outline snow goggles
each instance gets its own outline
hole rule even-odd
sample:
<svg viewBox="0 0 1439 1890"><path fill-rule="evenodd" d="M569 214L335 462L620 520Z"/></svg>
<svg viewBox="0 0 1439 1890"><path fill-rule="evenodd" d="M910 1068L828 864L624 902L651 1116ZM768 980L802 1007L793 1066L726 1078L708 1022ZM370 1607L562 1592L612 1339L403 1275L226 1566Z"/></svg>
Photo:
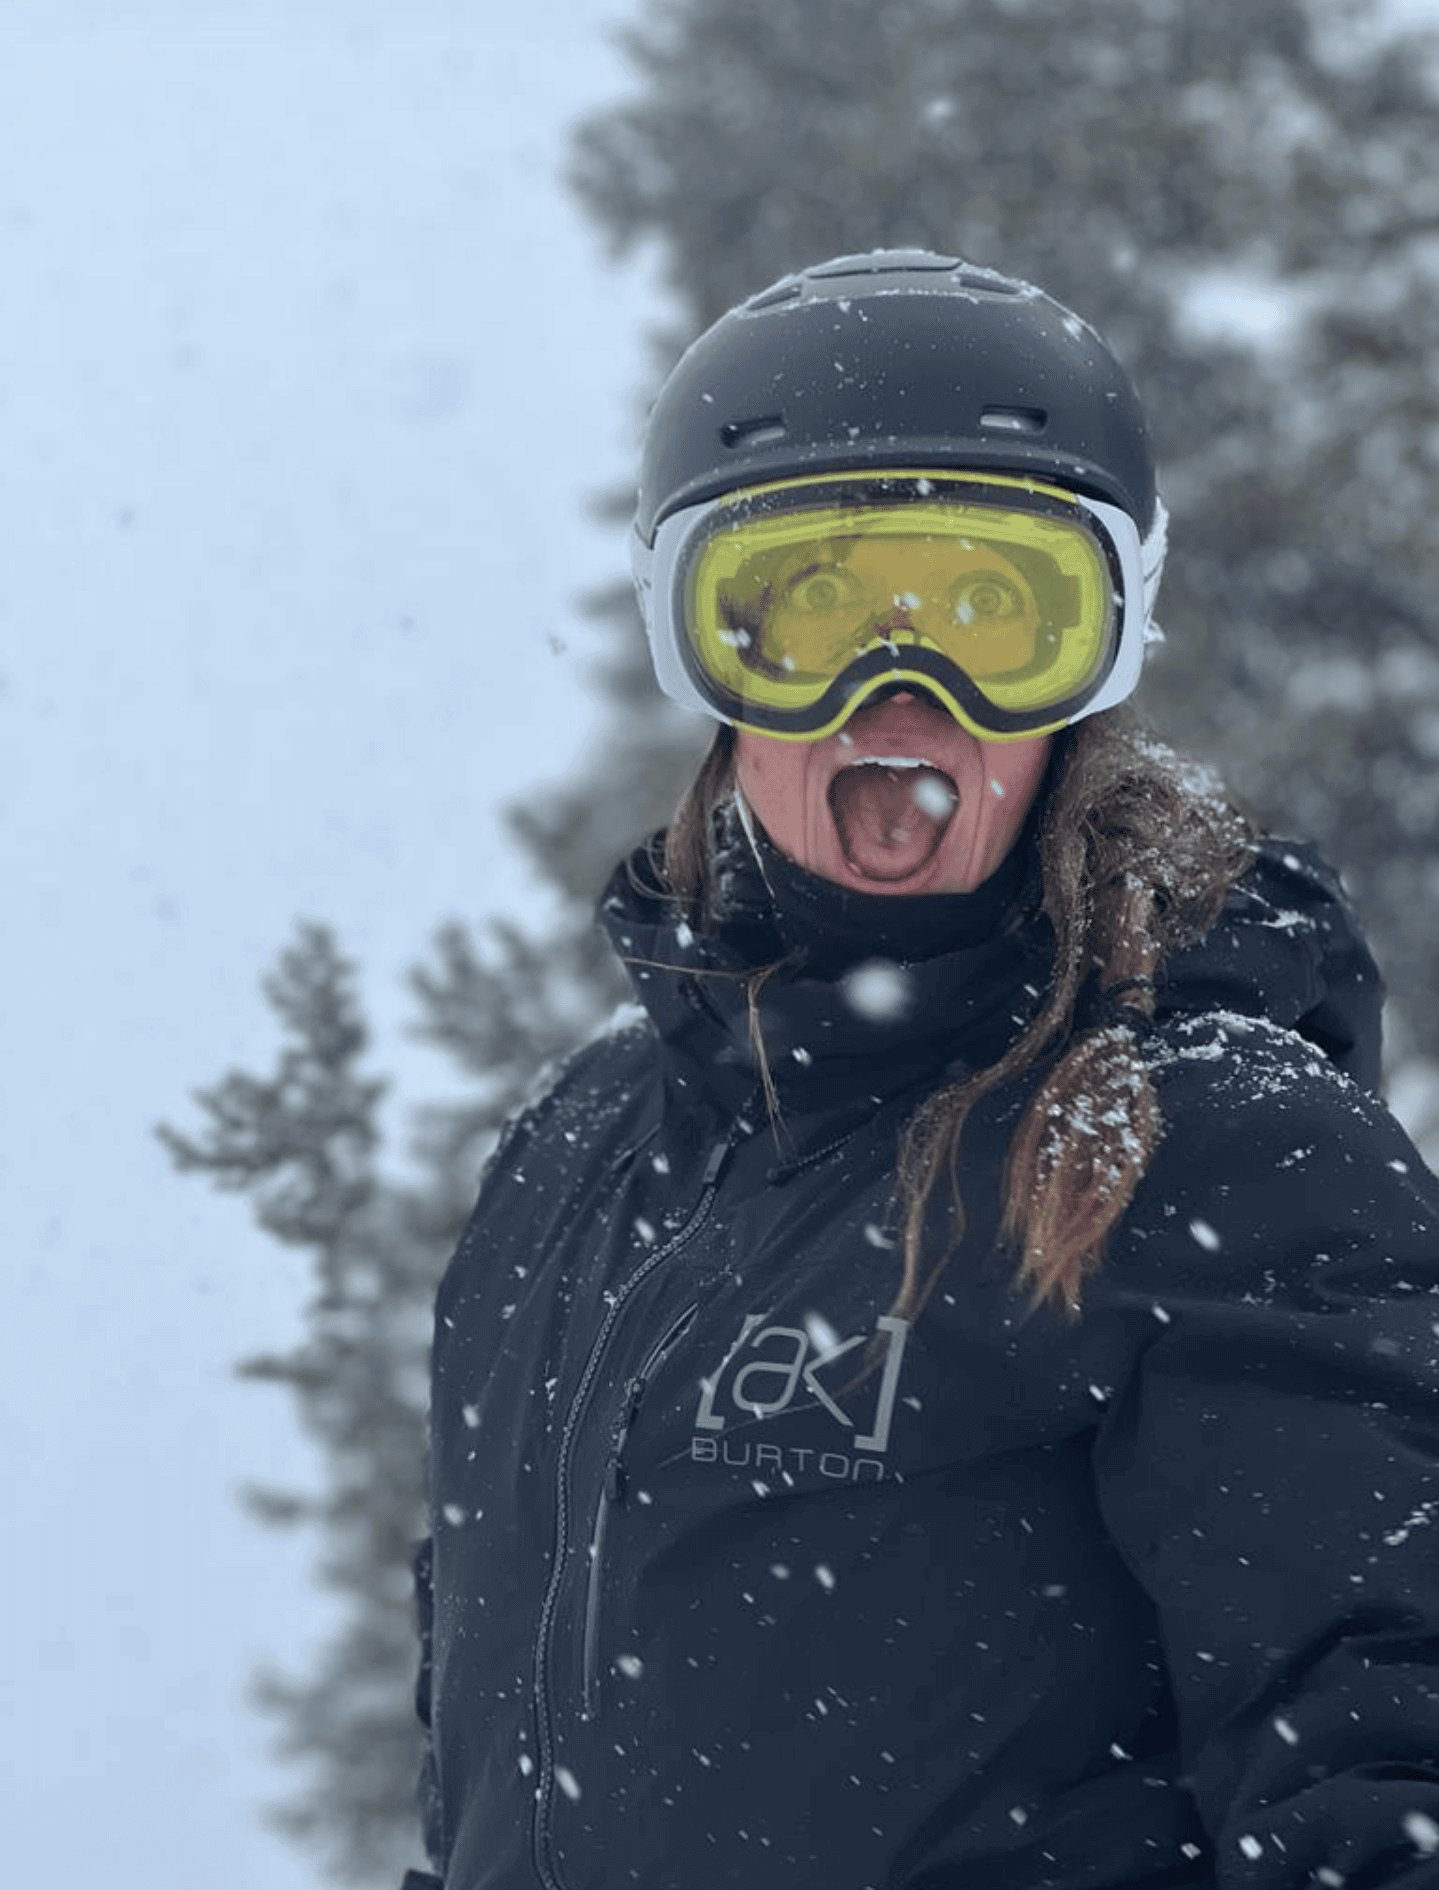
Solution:
<svg viewBox="0 0 1439 1890"><path fill-rule="evenodd" d="M876 692L905 684L937 698L968 731L988 742L1044 735L1129 696L1139 678L1146 617L1144 557L1135 520L1119 508L1049 484L1002 475L907 471L799 477L733 492L674 514L659 526L652 554L640 547L635 563L661 686L677 701L756 733L812 741L833 733Z"/></svg>

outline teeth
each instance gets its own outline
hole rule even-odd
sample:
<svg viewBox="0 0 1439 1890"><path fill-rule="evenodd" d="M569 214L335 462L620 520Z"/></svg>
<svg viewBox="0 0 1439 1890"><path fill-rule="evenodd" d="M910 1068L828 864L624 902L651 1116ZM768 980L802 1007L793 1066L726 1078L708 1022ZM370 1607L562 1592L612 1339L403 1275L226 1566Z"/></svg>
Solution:
<svg viewBox="0 0 1439 1890"><path fill-rule="evenodd" d="M847 766L881 766L899 769L935 768L936 764L922 758L894 755L871 755L858 758ZM943 771L936 768L937 773Z"/></svg>

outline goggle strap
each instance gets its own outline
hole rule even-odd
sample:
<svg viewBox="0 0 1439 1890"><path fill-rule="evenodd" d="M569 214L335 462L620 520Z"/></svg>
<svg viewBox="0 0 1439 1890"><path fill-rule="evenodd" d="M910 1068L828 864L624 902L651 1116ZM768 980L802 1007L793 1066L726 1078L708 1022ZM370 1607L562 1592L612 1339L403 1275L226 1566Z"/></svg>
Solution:
<svg viewBox="0 0 1439 1890"><path fill-rule="evenodd" d="M1151 623L1167 555L1169 515L1163 501L1156 496L1154 518L1149 531L1141 542L1141 565L1144 589L1144 611L1146 627Z"/></svg>

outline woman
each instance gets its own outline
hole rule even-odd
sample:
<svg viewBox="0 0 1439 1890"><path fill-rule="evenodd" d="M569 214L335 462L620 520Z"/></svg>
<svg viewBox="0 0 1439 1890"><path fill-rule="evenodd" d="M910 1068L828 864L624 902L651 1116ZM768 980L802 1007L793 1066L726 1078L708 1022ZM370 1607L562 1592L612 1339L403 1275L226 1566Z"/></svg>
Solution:
<svg viewBox="0 0 1439 1890"><path fill-rule="evenodd" d="M1090 328L1030 286L929 253L881 252L805 270L734 311L690 349L659 398L644 459L635 562L659 678L672 697L719 722L714 746L672 827L616 871L601 915L640 1000L508 1126L438 1300L432 1414L433 1555L422 1556L428 1837L446 1889L1024 1890L1205 1885L1439 1887L1439 1342L1439 1190L1376 1097L1379 984L1333 878L1304 850L1257 839L1207 778L1141 734L1121 706L1137 681L1165 539L1141 411L1120 368Z"/></svg>

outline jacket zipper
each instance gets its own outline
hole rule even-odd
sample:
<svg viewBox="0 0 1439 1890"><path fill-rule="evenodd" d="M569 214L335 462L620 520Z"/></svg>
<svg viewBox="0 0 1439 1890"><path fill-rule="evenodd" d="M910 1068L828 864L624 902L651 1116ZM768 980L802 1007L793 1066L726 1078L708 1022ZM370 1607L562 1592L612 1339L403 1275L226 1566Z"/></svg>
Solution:
<svg viewBox="0 0 1439 1890"><path fill-rule="evenodd" d="M553 1559L542 1607L535 1645L534 1684L539 1764L534 1827L534 1857L537 1875L548 1890L564 1890L549 1853L549 1819L556 1782L553 1729L549 1696L550 1641L569 1548L570 1526L568 1481L574 1444L593 1383L625 1306L650 1275L691 1241L707 1219L715 1197L720 1174L734 1147L739 1133L738 1124L712 1152L702 1178L701 1193L687 1222L666 1244L656 1248L615 1293L593 1343L562 1432L557 1457L556 1484L556 1519Z"/></svg>
<svg viewBox="0 0 1439 1890"><path fill-rule="evenodd" d="M684 1311L656 1345L626 1389L624 1400L612 1432L612 1445L595 1510L589 1555L583 1637L583 1694L582 1715L586 1720L598 1717L601 1667L599 1648L599 1621L605 1539L610 1512L623 1501L626 1485L623 1452L650 1381L660 1364L689 1328L698 1312L698 1301Z"/></svg>

